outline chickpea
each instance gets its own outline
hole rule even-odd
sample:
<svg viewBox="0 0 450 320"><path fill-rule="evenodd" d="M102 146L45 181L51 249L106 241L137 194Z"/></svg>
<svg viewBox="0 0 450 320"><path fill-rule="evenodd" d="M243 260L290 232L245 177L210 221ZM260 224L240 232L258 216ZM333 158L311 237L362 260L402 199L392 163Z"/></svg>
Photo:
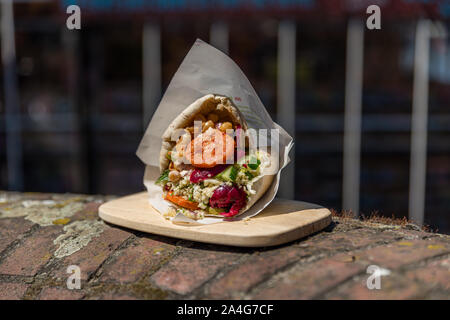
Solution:
<svg viewBox="0 0 450 320"><path fill-rule="evenodd" d="M175 208L171 207L170 206L165 217L168 220L170 220L170 217L174 217L176 216L176 212Z"/></svg>
<svg viewBox="0 0 450 320"><path fill-rule="evenodd" d="M208 130L210 128L214 128L214 122L210 120L209 120L203 125L203 128L202 132L204 132Z"/></svg>
<svg viewBox="0 0 450 320"><path fill-rule="evenodd" d="M220 126L220 130L223 132L227 132L225 131L233 128L233 127L231 123L232 122L225 122Z"/></svg>
<svg viewBox="0 0 450 320"><path fill-rule="evenodd" d="M215 121L216 123L219 119L218 115L214 113L210 113L208 116L208 120L210 120L215 123Z"/></svg>
<svg viewBox="0 0 450 320"><path fill-rule="evenodd" d="M206 119L204 115L200 114L199 114L195 116L194 121L199 121L206 122Z"/></svg>
<svg viewBox="0 0 450 320"><path fill-rule="evenodd" d="M192 132L195 136L197 133L201 133L203 125L205 124L206 120L206 119L203 115L199 114L194 119ZM199 125L200 123L200 127Z"/></svg>
<svg viewBox="0 0 450 320"><path fill-rule="evenodd" d="M191 138L194 133L194 127L192 126L193 127L188 127L184 130L187 131L191 136Z"/></svg>
<svg viewBox="0 0 450 320"><path fill-rule="evenodd" d="M176 170L171 170L173 171L170 171L168 176L170 181L173 182L175 182L179 180L181 176L180 177L180 173Z"/></svg>

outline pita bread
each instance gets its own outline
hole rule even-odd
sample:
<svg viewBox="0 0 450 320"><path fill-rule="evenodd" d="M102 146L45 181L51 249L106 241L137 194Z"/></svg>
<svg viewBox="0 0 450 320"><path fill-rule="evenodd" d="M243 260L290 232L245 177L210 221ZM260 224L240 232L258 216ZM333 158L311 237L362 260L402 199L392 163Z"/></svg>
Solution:
<svg viewBox="0 0 450 320"><path fill-rule="evenodd" d="M239 124L244 131L248 130L248 126L242 114L228 97L212 94L208 94L198 99L190 105L179 115L171 123L162 136L162 145L160 153L160 171L162 172L168 168L170 162L166 155L168 151L172 150L177 142L172 140L172 135L178 130L193 126L194 119L200 114L205 116L212 112L216 113L221 121L231 121L235 126ZM262 171L262 175L258 176L251 187L256 193L249 196L246 206L242 208L237 216L245 212L262 197L272 183L275 175L265 175ZM214 216L207 213L206 216ZM271 159L270 154L267 158Z"/></svg>
<svg viewBox="0 0 450 320"><path fill-rule="evenodd" d="M229 98L218 95L208 94L198 99L190 105L179 115L171 123L162 136L162 146L160 154L160 171L163 172L169 166L169 161L166 156L168 151L172 149L176 142L172 140L172 134L178 129L183 129L193 125L194 120L199 114L206 115L214 111L219 117L225 121L230 121L235 125L239 124L244 130L247 130L248 126L239 110L235 107Z"/></svg>

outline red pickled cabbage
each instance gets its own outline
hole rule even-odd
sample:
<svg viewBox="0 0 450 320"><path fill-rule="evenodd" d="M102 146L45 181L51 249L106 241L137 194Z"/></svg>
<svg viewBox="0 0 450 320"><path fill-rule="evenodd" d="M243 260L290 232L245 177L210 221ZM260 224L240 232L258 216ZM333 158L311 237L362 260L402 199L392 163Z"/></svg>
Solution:
<svg viewBox="0 0 450 320"><path fill-rule="evenodd" d="M239 213L240 209L245 206L246 200L246 193L241 189L234 186L224 185L220 185L214 192L210 199L209 203L212 208L230 208L228 212L219 213L226 217L231 217Z"/></svg>
<svg viewBox="0 0 450 320"><path fill-rule="evenodd" d="M225 170L228 165L227 164L223 164L221 165L217 165L211 168L197 168L191 173L190 178L190 182L194 183L198 183L206 179L212 178L213 177L221 172Z"/></svg>

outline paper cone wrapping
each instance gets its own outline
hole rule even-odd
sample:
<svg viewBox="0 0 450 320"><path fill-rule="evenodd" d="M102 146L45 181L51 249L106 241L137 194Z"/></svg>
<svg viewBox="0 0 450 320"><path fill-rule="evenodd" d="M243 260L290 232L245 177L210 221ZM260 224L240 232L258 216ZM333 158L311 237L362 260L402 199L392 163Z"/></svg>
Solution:
<svg viewBox="0 0 450 320"><path fill-rule="evenodd" d="M187 107L196 100L208 94L215 94L229 97L242 114L247 122L249 128L257 129L279 129L278 138L276 142L279 154L276 174L271 185L263 196L249 209L234 219L244 219L254 216L262 211L274 198L278 189L281 171L290 161L288 154L293 145L293 139L285 130L273 121L247 78L237 65L225 54L201 40L197 39L172 79L163 97L150 122L138 148L137 155L146 165L144 177L144 184L148 191L150 204L157 210L162 213L168 210L170 203L163 199L163 192L161 186L154 183L160 175L159 160L163 133L174 119ZM171 221L175 223L188 224L209 224L223 221L223 218L209 217L195 221L179 213Z"/></svg>

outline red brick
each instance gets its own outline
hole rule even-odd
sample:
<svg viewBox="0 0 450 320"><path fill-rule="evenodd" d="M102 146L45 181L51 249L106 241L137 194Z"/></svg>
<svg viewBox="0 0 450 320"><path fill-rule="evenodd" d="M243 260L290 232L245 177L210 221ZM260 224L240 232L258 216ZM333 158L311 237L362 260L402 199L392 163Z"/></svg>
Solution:
<svg viewBox="0 0 450 320"><path fill-rule="evenodd" d="M195 249L185 249L182 253L172 260L153 275L151 279L157 286L165 290L169 290L183 295L193 291L210 279L218 272L222 269L231 265L238 259L239 254L227 252Z"/></svg>
<svg viewBox="0 0 450 320"><path fill-rule="evenodd" d="M0 283L0 300L14 300L21 299L29 285L24 284L20 283Z"/></svg>
<svg viewBox="0 0 450 320"><path fill-rule="evenodd" d="M325 233L310 238L300 243L300 246L304 248L311 247L316 249L332 251L348 251L371 245L378 243L388 242L392 242L400 237L398 234L369 229L355 229L350 231L329 234Z"/></svg>
<svg viewBox="0 0 450 320"><path fill-rule="evenodd" d="M406 276L413 281L418 280L422 281L427 285L433 288L439 287L445 290L450 290L450 258L442 260L434 261L425 266L415 269L411 270L406 273Z"/></svg>
<svg viewBox="0 0 450 320"><path fill-rule="evenodd" d="M81 299L84 295L82 291L78 290L71 290L63 288L48 287L43 289L42 290L38 297L39 300L77 300Z"/></svg>
<svg viewBox="0 0 450 320"><path fill-rule="evenodd" d="M254 255L253 255L247 260L210 285L208 292L208 298L220 299L234 297L236 293L249 291L248 290L252 287L266 278L279 269L298 259L299 257L299 248L293 247L285 247L283 248L269 251Z"/></svg>
<svg viewBox="0 0 450 320"><path fill-rule="evenodd" d="M302 268L298 267L282 275L268 288L261 291L255 298L270 299L282 299L310 298L322 294L326 294L327 290L335 286L351 276L365 271L369 265L374 264L390 270L448 252L448 245L435 238L425 240L399 241L392 244L375 247L365 251L340 254L328 259L318 261ZM365 284L368 276L358 280L352 280L336 293L325 297L332 299L403 299L421 297L424 289L417 283L411 280L412 274L409 279L399 276L382 276L382 290L369 290ZM445 275L436 272L435 277L440 280ZM427 268L425 267L422 276L433 277L426 273ZM419 277L421 273L413 273Z"/></svg>
<svg viewBox="0 0 450 320"><path fill-rule="evenodd" d="M29 237L25 239L23 243L10 254L0 265L0 274L20 275L27 276L34 276L41 267L45 265L52 256L55 249L53 242L53 240L62 230L62 228L57 226L51 226L49 227L45 227L38 230Z"/></svg>
<svg viewBox="0 0 450 320"><path fill-rule="evenodd" d="M264 288L252 297L254 299L309 299L328 290L343 281L357 274L365 269L363 265L352 261L347 254L340 254L330 258L326 258L303 266L298 265L280 274L274 279L267 284L267 288Z"/></svg>
<svg viewBox="0 0 450 320"><path fill-rule="evenodd" d="M123 283L136 281L151 270L155 269L173 253L176 248L176 246L148 238L140 238L136 245L123 249L113 262L103 267L103 271L100 280L111 280Z"/></svg>
<svg viewBox="0 0 450 320"><path fill-rule="evenodd" d="M67 267L71 265L76 265L80 267L81 273L81 280L87 280L90 275L105 261L114 250L130 236L130 233L117 228L106 226L104 231L97 237L92 238L90 242L86 246L66 257L65 256L61 262L61 267L53 273L58 278L66 278L70 275L67 273Z"/></svg>
<svg viewBox="0 0 450 320"><path fill-rule="evenodd" d="M99 206L103 203L99 202L88 202L83 209L75 214L72 218L72 220L85 220L85 219L89 220L93 220L98 218L98 210Z"/></svg>
<svg viewBox="0 0 450 320"><path fill-rule="evenodd" d="M403 228L398 230L392 231L386 231L389 232L396 233L403 238L411 240L418 239L420 239L428 237L435 237L435 235L434 234L423 231L413 230L403 229Z"/></svg>
<svg viewBox="0 0 450 320"><path fill-rule="evenodd" d="M30 229L33 224L29 221L25 220L22 218L12 218L8 219L0 219L0 252L4 250L7 246L17 239L24 233Z"/></svg>
<svg viewBox="0 0 450 320"><path fill-rule="evenodd" d="M137 298L131 295L123 293L113 293L109 292L107 293L101 294L100 296L96 296L89 299L91 300L138 300Z"/></svg>
<svg viewBox="0 0 450 320"><path fill-rule="evenodd" d="M421 299L426 292L425 292L424 288L417 283L398 275L394 275L382 276L380 280L381 289L373 289L371 290L367 288L367 279L369 275L368 273L367 276L362 277L358 277L358 279L352 281L341 288L334 293L326 296L326 299L364 300L394 300L417 299Z"/></svg>
<svg viewBox="0 0 450 320"><path fill-rule="evenodd" d="M382 246L375 247L365 251L360 254L355 254L361 259L384 268L397 268L401 266L426 259L450 251L450 247L449 244L442 241L438 238L430 238L432 239L418 240L405 240Z"/></svg>

